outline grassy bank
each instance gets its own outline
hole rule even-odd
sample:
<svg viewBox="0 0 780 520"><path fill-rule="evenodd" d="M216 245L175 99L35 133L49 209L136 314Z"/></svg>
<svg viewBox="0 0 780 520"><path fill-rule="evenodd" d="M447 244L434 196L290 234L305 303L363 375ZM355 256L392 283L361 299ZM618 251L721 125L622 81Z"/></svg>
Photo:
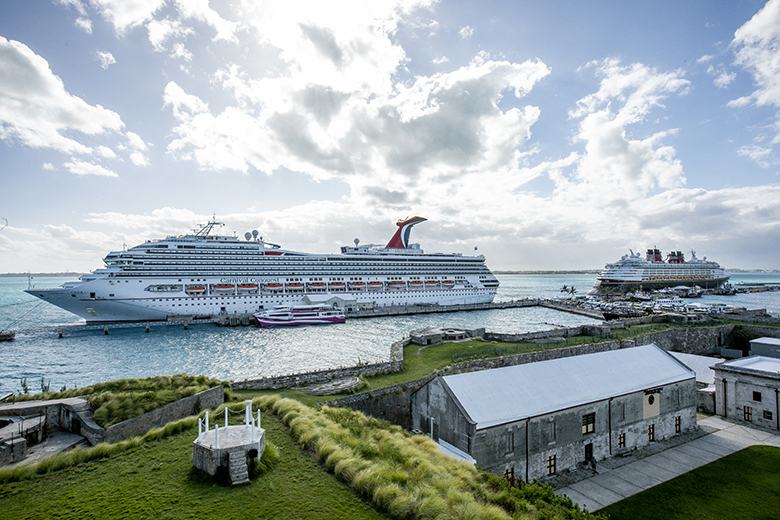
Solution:
<svg viewBox="0 0 780 520"><path fill-rule="evenodd" d="M262 417L267 439L277 450L280 459L270 469L245 486L233 486L206 476L192 467L192 443L197 434L196 422L179 433L162 439L143 442L102 459L83 462L71 467L34 476L25 480L0 485L0 509L4 517L17 519L132 518L176 519L181 518L238 518L249 517L283 519L353 518L374 520L387 518L334 477L323 470L310 454L299 449L288 428L270 413Z"/></svg>
<svg viewBox="0 0 780 520"><path fill-rule="evenodd" d="M752 446L616 503L602 510L613 520L653 520L661 518L668 520L684 519L715 520L726 518L734 520L745 520L777 518L780 505L780 448L765 446Z"/></svg>
<svg viewBox="0 0 780 520"><path fill-rule="evenodd" d="M71 389L54 392L47 391L35 394L22 394L14 397L16 401L81 397L89 402L96 423L104 428L130 418L142 415L149 411L216 386L223 385L221 381L203 376L192 376L185 374L179 374L172 376L162 376L146 378L124 379L95 384L88 387Z"/></svg>

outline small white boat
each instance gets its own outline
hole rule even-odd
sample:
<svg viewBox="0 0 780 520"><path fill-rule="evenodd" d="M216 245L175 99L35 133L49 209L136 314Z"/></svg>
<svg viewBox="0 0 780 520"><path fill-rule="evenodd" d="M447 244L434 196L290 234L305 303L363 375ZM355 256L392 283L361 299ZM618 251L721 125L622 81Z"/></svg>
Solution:
<svg viewBox="0 0 780 520"><path fill-rule="evenodd" d="M278 306L271 310L260 312L253 315L260 326L279 326L341 323L345 322L345 315L343 310L323 305L301 305L297 306Z"/></svg>

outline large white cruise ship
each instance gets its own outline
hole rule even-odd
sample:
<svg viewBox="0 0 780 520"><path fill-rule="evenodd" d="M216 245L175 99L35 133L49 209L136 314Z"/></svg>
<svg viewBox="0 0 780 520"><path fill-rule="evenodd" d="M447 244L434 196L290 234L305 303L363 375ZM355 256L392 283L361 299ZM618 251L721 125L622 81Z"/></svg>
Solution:
<svg viewBox="0 0 780 520"><path fill-rule="evenodd" d="M193 234L147 242L124 251L111 252L104 259L105 267L54 289L28 289L27 292L86 319L88 323L103 322L165 320L174 316L206 317L222 314L253 313L276 306L325 301L335 296L348 304L363 307L381 307L418 304L449 305L492 302L499 284L487 267L483 256L464 256L457 254L424 253L418 244L409 244L411 227L427 219L415 217L397 223L398 230L386 246L362 245L356 240L355 247L341 247L341 254L325 255L290 251L264 241L257 231L245 234L245 241L236 237L212 235L212 229L223 224L213 220Z"/></svg>
<svg viewBox="0 0 780 520"><path fill-rule="evenodd" d="M587 294L592 295L600 295L654 290L678 286L700 287L705 289L720 287L730 278L718 263L698 258L692 250L692 260L686 261L682 252L672 251L664 262L660 249L648 249L644 258L630 250L630 255L625 255L617 262L606 265L604 270L599 273L593 288Z"/></svg>

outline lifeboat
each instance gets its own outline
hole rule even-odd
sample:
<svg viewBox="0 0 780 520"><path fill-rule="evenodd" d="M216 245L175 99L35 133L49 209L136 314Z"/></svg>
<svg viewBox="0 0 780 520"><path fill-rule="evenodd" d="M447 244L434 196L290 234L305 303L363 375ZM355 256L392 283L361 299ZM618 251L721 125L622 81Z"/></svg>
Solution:
<svg viewBox="0 0 780 520"><path fill-rule="evenodd" d="M294 283L290 283L286 284L286 288L292 290L298 290L303 289L303 284L301 283L296 282Z"/></svg>
<svg viewBox="0 0 780 520"><path fill-rule="evenodd" d="M309 288L314 289L322 289L326 287L326 284L323 282L313 282L308 284Z"/></svg>
<svg viewBox="0 0 780 520"><path fill-rule="evenodd" d="M378 290L382 288L383 287L383 283L381 282L369 282L368 284L368 288L372 290Z"/></svg>
<svg viewBox="0 0 780 520"><path fill-rule="evenodd" d="M367 285L363 282L350 282L349 284L350 288L362 289Z"/></svg>
<svg viewBox="0 0 780 520"><path fill-rule="evenodd" d="M410 281L409 284L410 286L419 288L420 287L421 287L425 284L421 281L416 281Z"/></svg>
<svg viewBox="0 0 780 520"><path fill-rule="evenodd" d="M234 286L229 284L216 284L211 286L212 293L217 293L221 294L232 293L234 290Z"/></svg>
<svg viewBox="0 0 780 520"><path fill-rule="evenodd" d="M406 286L406 282L402 281L391 281L387 284L390 286L396 288L400 287L404 287Z"/></svg>
<svg viewBox="0 0 780 520"><path fill-rule="evenodd" d="M434 280L427 280L429 281L425 281L425 286L428 287L438 286L439 282Z"/></svg>
<svg viewBox="0 0 780 520"><path fill-rule="evenodd" d="M331 282L333 283L329 283L329 288L337 291L344 290L345 286L346 285L342 282Z"/></svg>
<svg viewBox="0 0 780 520"><path fill-rule="evenodd" d="M185 290L186 294L204 294L206 290L204 286L187 286Z"/></svg>
<svg viewBox="0 0 780 520"><path fill-rule="evenodd" d="M283 289L283 285L279 283L269 283L264 285L264 289L271 291L279 291Z"/></svg>
<svg viewBox="0 0 780 520"><path fill-rule="evenodd" d="M256 284L239 284L238 287L238 292L241 294L255 294L257 293L258 285Z"/></svg>
<svg viewBox="0 0 780 520"><path fill-rule="evenodd" d="M444 280L441 282L444 287L452 288L455 284L456 283L452 280Z"/></svg>

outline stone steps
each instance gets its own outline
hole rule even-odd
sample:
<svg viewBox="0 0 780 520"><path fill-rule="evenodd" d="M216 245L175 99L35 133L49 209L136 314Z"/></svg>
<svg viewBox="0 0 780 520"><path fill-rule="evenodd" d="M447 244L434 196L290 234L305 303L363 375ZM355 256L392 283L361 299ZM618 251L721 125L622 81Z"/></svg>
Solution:
<svg viewBox="0 0 780 520"><path fill-rule="evenodd" d="M246 455L243 450L233 450L228 452L229 460L229 476L232 484L235 485L249 483L248 474L248 470L246 462Z"/></svg>

